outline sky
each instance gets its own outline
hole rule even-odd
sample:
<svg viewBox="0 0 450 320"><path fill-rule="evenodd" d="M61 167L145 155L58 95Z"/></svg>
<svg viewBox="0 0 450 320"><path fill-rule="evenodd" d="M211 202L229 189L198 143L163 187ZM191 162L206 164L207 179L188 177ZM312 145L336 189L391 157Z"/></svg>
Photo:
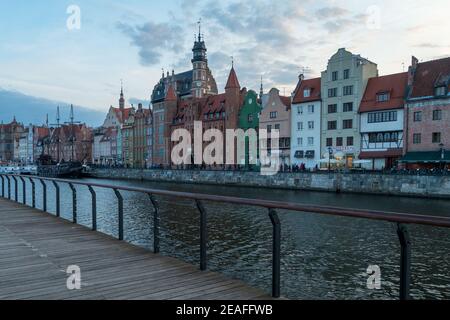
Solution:
<svg viewBox="0 0 450 320"><path fill-rule="evenodd" d="M289 95L295 86L300 73L305 73L307 78L319 76L326 67L328 60L341 46L378 64L380 75L406 71L413 55L424 61L450 56L449 18L450 4L449 0L344 0L253 0L188 0L125 0L42 0L38 1L20 0L0 0L0 89L18 91L28 95L85 106L106 112L111 104L116 107L122 79L127 102L135 104L142 101L148 105L152 89L161 76L162 69L178 72L189 71L194 35L198 31L197 20L202 19L202 29L208 50L209 65L218 83L219 91L223 91L233 58L236 71L242 86L259 91L261 75L266 92L273 87L279 88L282 94Z"/></svg>

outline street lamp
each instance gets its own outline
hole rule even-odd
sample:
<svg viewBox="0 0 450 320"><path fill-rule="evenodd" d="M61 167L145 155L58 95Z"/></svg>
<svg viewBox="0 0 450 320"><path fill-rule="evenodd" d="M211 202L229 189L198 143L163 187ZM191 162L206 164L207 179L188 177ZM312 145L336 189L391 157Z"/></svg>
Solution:
<svg viewBox="0 0 450 320"><path fill-rule="evenodd" d="M333 155L333 151L331 147L328 147L329 159L328 166L328 170L330 173L331 169L331 158Z"/></svg>

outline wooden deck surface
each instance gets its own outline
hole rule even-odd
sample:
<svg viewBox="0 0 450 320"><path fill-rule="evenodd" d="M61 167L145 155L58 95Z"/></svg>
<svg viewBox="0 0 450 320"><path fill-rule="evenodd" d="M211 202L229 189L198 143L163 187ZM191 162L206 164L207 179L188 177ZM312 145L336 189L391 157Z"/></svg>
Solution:
<svg viewBox="0 0 450 320"><path fill-rule="evenodd" d="M218 273L199 271L197 267L172 258L154 254L148 251L86 228L14 202L0 198L0 299L43 299L47 300L72 299L137 299L141 300L202 299L244 300L251 299L271 299L268 294L260 290L252 288L240 281L230 279ZM82 286L80 290L68 290L66 284L68 277L66 270L69 265L80 266Z"/></svg>

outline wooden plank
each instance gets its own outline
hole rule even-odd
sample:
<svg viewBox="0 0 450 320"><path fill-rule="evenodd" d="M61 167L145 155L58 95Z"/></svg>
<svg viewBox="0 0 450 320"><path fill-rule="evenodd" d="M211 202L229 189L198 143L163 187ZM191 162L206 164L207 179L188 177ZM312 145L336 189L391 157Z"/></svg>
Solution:
<svg viewBox="0 0 450 320"><path fill-rule="evenodd" d="M206 299L238 298L245 299L270 299L268 295L261 290L252 288L237 280L233 280L214 272L201 272L194 266L173 258L154 254L142 248L116 240L111 236L92 231L86 227L72 224L71 222L8 200L0 199L0 299L43 299L47 300L64 299L191 299L199 298ZM65 272L68 265L78 265L81 269L82 290L69 291L66 286L67 276Z"/></svg>

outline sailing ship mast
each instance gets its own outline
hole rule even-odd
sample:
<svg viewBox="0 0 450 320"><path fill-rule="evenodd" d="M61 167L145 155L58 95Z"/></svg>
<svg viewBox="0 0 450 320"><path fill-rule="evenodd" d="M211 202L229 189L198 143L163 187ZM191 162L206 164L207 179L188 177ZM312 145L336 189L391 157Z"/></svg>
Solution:
<svg viewBox="0 0 450 320"><path fill-rule="evenodd" d="M74 111L73 104L71 104L70 115L70 122L65 122L65 124L69 124L71 129L71 135L70 139L71 145L71 162L73 162L75 157L74 154L74 145L76 138L75 140L74 131L74 125L76 124L78 124L82 123L78 121L74 121Z"/></svg>
<svg viewBox="0 0 450 320"><path fill-rule="evenodd" d="M61 107L57 106L56 123L57 124L51 124L52 126L56 126L55 128L55 132L59 132L58 133L56 137L57 141L57 158L56 160L58 164L60 161L60 137L61 133L60 114L60 108Z"/></svg>

